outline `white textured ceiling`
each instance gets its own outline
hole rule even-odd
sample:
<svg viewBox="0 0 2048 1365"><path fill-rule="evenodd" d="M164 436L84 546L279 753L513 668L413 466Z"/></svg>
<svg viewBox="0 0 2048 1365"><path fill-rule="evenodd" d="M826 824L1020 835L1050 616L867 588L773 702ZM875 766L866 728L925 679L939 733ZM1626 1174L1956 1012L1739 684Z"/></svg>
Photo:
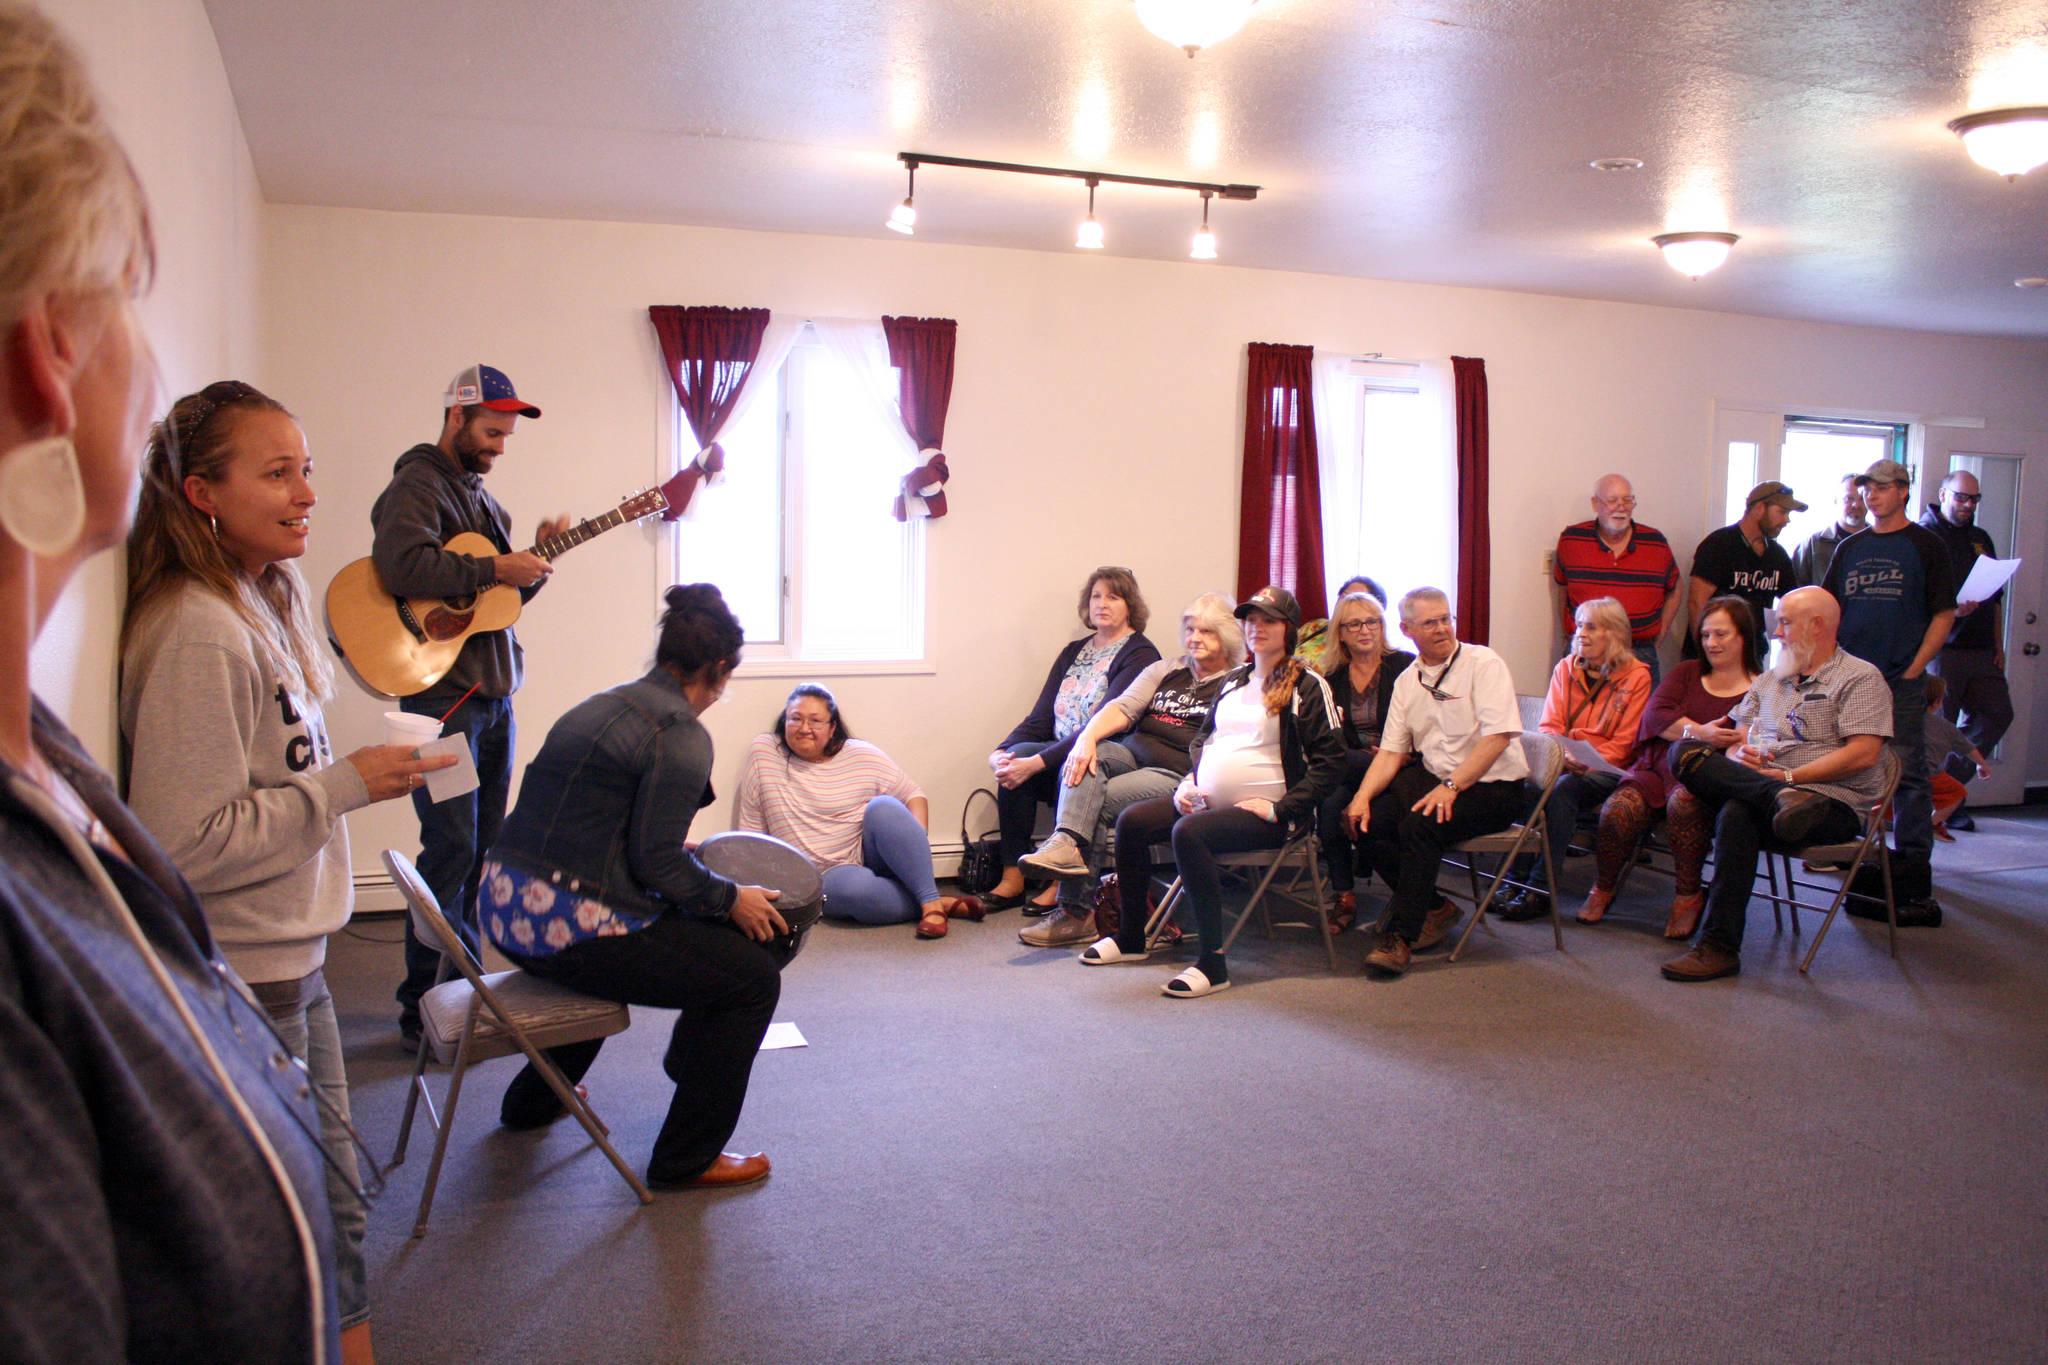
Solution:
<svg viewBox="0 0 2048 1365"><path fill-rule="evenodd" d="M2048 338L2048 289L2018 290L2015 277L2048 276L2048 167L2011 184L1970 163L1944 122L1986 104L2048 104L2048 5L2024 0L1261 0L1243 33L1191 60L1139 28L1128 0L206 0L266 198L279 202L422 211L697 224L900 240L880 225L905 188L899 150L1263 186L1255 203L1219 202L1212 213L1224 263L1943 331ZM919 173L916 240L1065 251L1086 197L1078 183L930 167ZM1104 186L1097 199L1112 255L1184 260L1199 204L1191 194ZM1728 266L1696 283L1674 274L1647 241L1655 233L1702 227L1742 234ZM1603 174L1586 164L1603 155L1642 158L1644 170Z"/></svg>

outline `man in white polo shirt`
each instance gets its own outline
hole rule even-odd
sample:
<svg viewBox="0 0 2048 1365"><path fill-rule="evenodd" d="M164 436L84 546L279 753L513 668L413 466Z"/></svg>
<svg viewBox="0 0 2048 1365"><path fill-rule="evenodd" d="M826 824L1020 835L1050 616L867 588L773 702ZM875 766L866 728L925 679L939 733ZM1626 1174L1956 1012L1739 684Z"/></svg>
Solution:
<svg viewBox="0 0 2048 1365"><path fill-rule="evenodd" d="M1447 594L1436 588L1418 588L1400 599L1401 629L1417 647L1418 660L1395 681L1378 753L1344 815L1359 841L1360 860L1394 889L1388 927L1364 962L1368 970L1395 977L1406 970L1412 953L1442 944L1459 917L1459 909L1435 890L1444 850L1462 840L1507 828L1529 804L1523 781L1529 773L1517 740L1522 730L1515 690L1506 662L1485 646L1459 642Z"/></svg>

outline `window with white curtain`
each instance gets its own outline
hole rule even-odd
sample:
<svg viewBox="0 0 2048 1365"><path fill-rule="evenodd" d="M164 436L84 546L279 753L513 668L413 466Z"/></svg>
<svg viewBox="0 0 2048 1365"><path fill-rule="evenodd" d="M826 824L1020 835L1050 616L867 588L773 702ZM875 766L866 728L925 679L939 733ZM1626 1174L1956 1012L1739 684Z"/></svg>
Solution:
<svg viewBox="0 0 2048 1365"><path fill-rule="evenodd" d="M919 462L895 410L896 377L878 321L775 318L739 410L724 428L725 474L698 490L687 513L672 527L675 582L716 582L746 629L744 672L809 672L816 663L832 663L836 672L887 671L921 663L925 651L924 520L896 521L891 510L902 476ZM680 463L696 446L671 394L670 413Z"/></svg>
<svg viewBox="0 0 2048 1365"><path fill-rule="evenodd" d="M1457 553L1457 476L1451 368L1447 361L1412 362L1318 354L1314 361L1315 401L1323 516L1326 578L1332 595L1345 579L1364 573L1387 590L1390 607L1410 588L1436 586L1455 597Z"/></svg>

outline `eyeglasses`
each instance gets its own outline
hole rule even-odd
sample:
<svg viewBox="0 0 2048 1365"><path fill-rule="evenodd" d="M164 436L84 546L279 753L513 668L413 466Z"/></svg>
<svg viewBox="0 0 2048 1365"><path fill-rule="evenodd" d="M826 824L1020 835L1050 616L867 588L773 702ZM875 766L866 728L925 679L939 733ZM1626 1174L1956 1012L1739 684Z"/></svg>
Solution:
<svg viewBox="0 0 2048 1365"><path fill-rule="evenodd" d="M1376 631L1384 629L1381 621L1373 619L1365 619L1344 622L1339 627L1339 631L1355 632Z"/></svg>
<svg viewBox="0 0 2048 1365"><path fill-rule="evenodd" d="M1982 499L1982 494L1972 494L1952 493L1948 495L1956 503L1974 505L1980 503Z"/></svg>
<svg viewBox="0 0 2048 1365"><path fill-rule="evenodd" d="M1595 497L1595 501L1602 507L1621 510L1634 509L1638 504L1637 498L1631 495L1615 498Z"/></svg>
<svg viewBox="0 0 2048 1365"><path fill-rule="evenodd" d="M817 719L795 716L785 717L785 726L790 729L830 729L832 723L829 718Z"/></svg>

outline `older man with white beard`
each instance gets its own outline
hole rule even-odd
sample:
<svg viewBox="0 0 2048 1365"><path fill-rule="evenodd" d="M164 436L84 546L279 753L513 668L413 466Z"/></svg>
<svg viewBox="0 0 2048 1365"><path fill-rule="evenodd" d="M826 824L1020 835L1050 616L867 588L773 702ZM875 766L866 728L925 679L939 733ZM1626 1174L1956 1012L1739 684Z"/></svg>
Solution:
<svg viewBox="0 0 2048 1365"><path fill-rule="evenodd" d="M1837 648L1840 606L1826 590L1806 586L1782 598L1777 635L1786 646L1776 668L1760 676L1722 722L1688 725L1674 753L1673 769L1690 791L1715 812L1714 871L1704 923L1692 951L1663 965L1662 974L1672 981L1697 982L1735 974L1740 968L1740 948L1760 849L1852 840L1883 791L1879 756L1892 731L1892 692L1878 668Z"/></svg>

